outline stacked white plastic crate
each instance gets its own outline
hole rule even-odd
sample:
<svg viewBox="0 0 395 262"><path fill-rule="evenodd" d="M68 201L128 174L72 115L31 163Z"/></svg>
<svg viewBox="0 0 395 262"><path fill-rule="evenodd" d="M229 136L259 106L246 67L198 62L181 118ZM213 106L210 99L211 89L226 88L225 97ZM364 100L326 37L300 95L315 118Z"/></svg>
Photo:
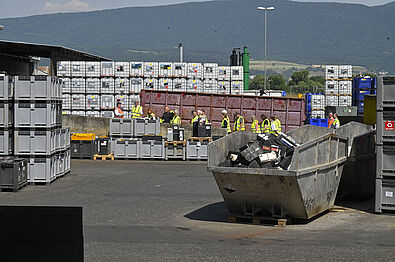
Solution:
<svg viewBox="0 0 395 262"><path fill-rule="evenodd" d="M204 63L158 62L106 62L72 61L60 61L57 67L57 75L62 78L63 100L63 113L86 116L93 116L112 117L114 108L118 101L121 102L126 117L130 115L130 111L134 103L142 89L212 93L239 94L243 92L243 66L219 66L215 63Z"/></svg>
<svg viewBox="0 0 395 262"><path fill-rule="evenodd" d="M325 82L326 106L352 106L352 65L326 65Z"/></svg>
<svg viewBox="0 0 395 262"><path fill-rule="evenodd" d="M57 178L67 174L70 170L70 152L69 148L70 134L69 129L62 129L62 93L60 81L56 77L44 76L15 76L13 82L14 104L13 125L14 129L13 154L16 156L27 159L28 165L28 182L31 184L43 183L48 184Z"/></svg>

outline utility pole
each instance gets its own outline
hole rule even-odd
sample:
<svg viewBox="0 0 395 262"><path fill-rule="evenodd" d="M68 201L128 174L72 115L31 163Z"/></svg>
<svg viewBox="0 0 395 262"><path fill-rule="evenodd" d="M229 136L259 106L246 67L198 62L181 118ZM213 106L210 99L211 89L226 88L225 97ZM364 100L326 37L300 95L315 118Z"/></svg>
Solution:
<svg viewBox="0 0 395 262"><path fill-rule="evenodd" d="M179 53L180 61L182 64L183 62L183 47L182 43L179 43L178 46L180 54Z"/></svg>

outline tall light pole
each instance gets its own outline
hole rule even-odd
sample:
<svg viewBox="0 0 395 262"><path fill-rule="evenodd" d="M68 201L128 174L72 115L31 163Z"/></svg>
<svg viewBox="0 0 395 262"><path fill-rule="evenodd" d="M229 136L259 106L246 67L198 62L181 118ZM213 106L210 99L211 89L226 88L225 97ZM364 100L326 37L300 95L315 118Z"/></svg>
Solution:
<svg viewBox="0 0 395 262"><path fill-rule="evenodd" d="M179 54L180 58L180 62L183 63L183 47L182 43L179 43L178 48L179 48L180 56Z"/></svg>
<svg viewBox="0 0 395 262"><path fill-rule="evenodd" d="M4 28L4 26L2 25L0 25L0 30L3 30Z"/></svg>
<svg viewBox="0 0 395 262"><path fill-rule="evenodd" d="M264 86L264 90L266 90L267 86L267 71L266 67L267 55L267 47L266 49L267 43L266 39L267 29L267 11L274 10L276 9L273 7L262 7L260 6L256 8L259 10L264 10L264 47L264 73L265 77Z"/></svg>

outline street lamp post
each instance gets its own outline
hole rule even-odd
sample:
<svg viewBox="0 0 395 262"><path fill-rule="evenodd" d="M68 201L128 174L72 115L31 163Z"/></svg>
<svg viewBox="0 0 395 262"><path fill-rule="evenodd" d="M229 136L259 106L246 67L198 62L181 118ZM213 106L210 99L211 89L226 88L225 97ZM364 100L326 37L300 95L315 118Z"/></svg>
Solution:
<svg viewBox="0 0 395 262"><path fill-rule="evenodd" d="M0 30L3 30L4 28L4 26L2 25L0 25Z"/></svg>
<svg viewBox="0 0 395 262"><path fill-rule="evenodd" d="M264 30L264 73L265 75L264 88L266 91L267 83L267 71L266 67L267 55L267 47L266 49L267 43L267 36L266 38L267 32L267 11L274 10L276 9L273 7L262 7L260 6L256 8L259 10L264 10L264 25L265 23Z"/></svg>

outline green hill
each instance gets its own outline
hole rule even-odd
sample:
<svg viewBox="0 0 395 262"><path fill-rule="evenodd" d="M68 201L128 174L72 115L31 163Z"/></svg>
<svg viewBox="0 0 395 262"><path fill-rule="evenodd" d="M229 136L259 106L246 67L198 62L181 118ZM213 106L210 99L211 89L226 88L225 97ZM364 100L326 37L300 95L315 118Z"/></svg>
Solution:
<svg viewBox="0 0 395 262"><path fill-rule="evenodd" d="M227 63L232 48L247 45L250 49L252 59L263 60L263 36L264 18L263 13L255 8L263 1L251 0L234 0L179 4L166 6L126 8L80 13L55 14L7 19L0 19L0 24L5 25L6 30L0 32L0 39L42 43L57 44L86 51L118 60L178 60L178 51L175 47L181 41L184 45L186 61ZM395 2L382 6L370 7L354 4L294 2L280 0L268 1L266 5L273 5L277 9L268 13L268 60L287 61L302 64L350 64L364 66L371 70L383 70L395 73Z"/></svg>

